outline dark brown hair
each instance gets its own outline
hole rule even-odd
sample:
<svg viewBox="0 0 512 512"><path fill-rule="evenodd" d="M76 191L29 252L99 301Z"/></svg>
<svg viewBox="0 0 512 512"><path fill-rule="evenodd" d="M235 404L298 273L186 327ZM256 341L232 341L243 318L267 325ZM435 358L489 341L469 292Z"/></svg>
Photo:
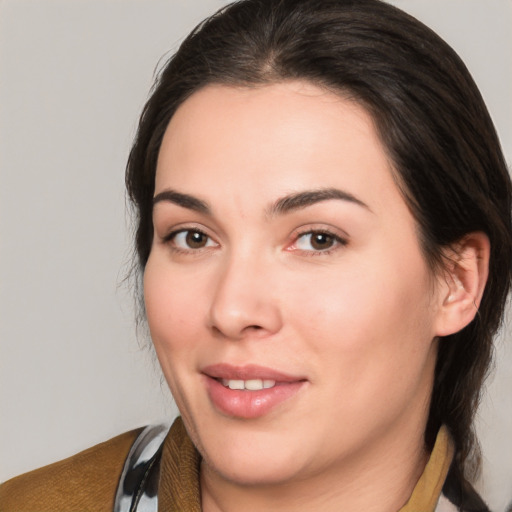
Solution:
<svg viewBox="0 0 512 512"><path fill-rule="evenodd" d="M447 424L456 445L455 469L468 477L478 458L478 448L473 429L473 421L492 353L492 339L500 324L510 284L512 255L511 226L511 184L496 132L479 91L462 61L444 41L420 22L396 8L378 0L243 0L224 8L201 24L189 35L161 72L141 117L138 132L127 165L126 185L137 214L136 245L139 270L143 270L149 255L153 236L152 205L157 157L164 132L174 112L191 94L208 84L254 86L294 79L306 80L359 102L371 113L384 146L393 162L399 186L417 222L424 254L433 269L443 264L443 252L469 232L484 231L491 242L490 273L479 312L471 324L459 332L440 340L434 387L425 438L430 449L440 425Z"/></svg>

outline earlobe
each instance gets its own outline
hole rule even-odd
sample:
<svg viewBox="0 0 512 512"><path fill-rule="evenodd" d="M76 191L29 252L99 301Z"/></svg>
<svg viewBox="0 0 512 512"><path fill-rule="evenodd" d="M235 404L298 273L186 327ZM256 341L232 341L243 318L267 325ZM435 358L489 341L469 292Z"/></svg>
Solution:
<svg viewBox="0 0 512 512"><path fill-rule="evenodd" d="M468 325L476 316L483 294L487 280L490 251L490 244L487 235L482 232L474 232L467 235L458 242L450 247L446 254L447 263L439 284L438 297L440 304L436 327L436 336L445 336L456 333Z"/></svg>

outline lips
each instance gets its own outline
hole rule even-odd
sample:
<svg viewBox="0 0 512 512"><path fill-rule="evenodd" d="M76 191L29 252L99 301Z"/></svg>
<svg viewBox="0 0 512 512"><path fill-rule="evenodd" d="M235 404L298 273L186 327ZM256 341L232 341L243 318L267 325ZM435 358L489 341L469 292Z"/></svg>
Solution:
<svg viewBox="0 0 512 512"><path fill-rule="evenodd" d="M264 416L284 402L294 397L306 383L306 379L302 377L289 375L267 368L255 365L239 366L234 366L226 364L218 364L205 367L202 371L208 395L214 407L223 414L232 417L246 419L254 419Z"/></svg>

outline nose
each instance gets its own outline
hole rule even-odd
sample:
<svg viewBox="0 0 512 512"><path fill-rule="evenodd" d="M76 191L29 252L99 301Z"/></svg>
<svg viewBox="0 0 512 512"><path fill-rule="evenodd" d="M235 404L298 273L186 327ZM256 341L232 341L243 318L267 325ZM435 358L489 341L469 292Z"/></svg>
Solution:
<svg viewBox="0 0 512 512"><path fill-rule="evenodd" d="M219 272L210 308L209 320L211 329L226 338L234 340L240 340L250 336L264 337L276 333L281 329L282 323L281 312L272 282L272 273L269 265L262 261L257 261L257 258L244 257L237 259L232 257Z"/></svg>

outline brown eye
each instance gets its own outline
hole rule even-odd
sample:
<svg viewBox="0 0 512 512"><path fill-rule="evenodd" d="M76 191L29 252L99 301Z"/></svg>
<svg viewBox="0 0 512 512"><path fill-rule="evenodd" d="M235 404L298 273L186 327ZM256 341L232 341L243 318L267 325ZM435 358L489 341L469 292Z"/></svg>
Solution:
<svg viewBox="0 0 512 512"><path fill-rule="evenodd" d="M192 250L215 246L215 242L207 235L201 231L190 229L186 229L173 234L170 239L173 245L180 249L187 250Z"/></svg>
<svg viewBox="0 0 512 512"><path fill-rule="evenodd" d="M208 238L205 234L197 231L187 231L185 239L187 246L191 248L201 248L205 246L207 242Z"/></svg>
<svg viewBox="0 0 512 512"><path fill-rule="evenodd" d="M311 236L311 240L310 242L312 247L316 250L324 250L330 248L334 243L334 236L324 233L313 233Z"/></svg>
<svg viewBox="0 0 512 512"><path fill-rule="evenodd" d="M338 245L345 245L346 241L330 233L321 231L310 231L299 236L295 244L296 249L306 252L326 252L330 249L335 247Z"/></svg>

